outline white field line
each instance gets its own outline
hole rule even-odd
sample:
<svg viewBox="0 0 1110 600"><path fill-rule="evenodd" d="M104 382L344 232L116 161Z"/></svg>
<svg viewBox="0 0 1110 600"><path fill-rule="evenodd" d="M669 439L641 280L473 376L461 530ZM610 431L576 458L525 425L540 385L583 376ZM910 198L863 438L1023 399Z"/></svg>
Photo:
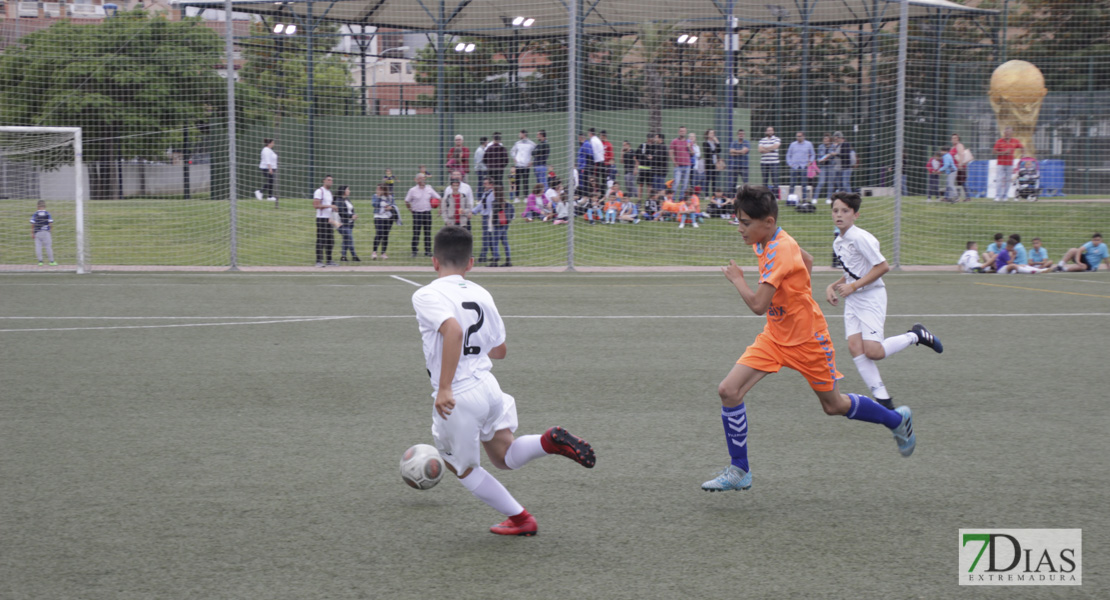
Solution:
<svg viewBox="0 0 1110 600"><path fill-rule="evenodd" d="M81 327L33 328L0 329L0 333L143 329L256 325L356 319L414 319L414 315L347 315L325 316L202 317L60 317L0 316L0 320L39 320L43 321L72 320L98 321L103 320L217 320L222 322L212 322L145 325L125 325ZM625 320L722 319L765 319L759 315L673 315L504 315L505 319L538 319ZM944 313L940 314L888 315L888 318L920 319L925 318L994 318L1049 317L1110 317L1110 313ZM826 319L841 319L843 315L828 315Z"/></svg>
<svg viewBox="0 0 1110 600"><path fill-rule="evenodd" d="M408 279L396 275L392 275L391 277L398 280L412 285L418 287L422 287L422 284L417 283Z"/></svg>

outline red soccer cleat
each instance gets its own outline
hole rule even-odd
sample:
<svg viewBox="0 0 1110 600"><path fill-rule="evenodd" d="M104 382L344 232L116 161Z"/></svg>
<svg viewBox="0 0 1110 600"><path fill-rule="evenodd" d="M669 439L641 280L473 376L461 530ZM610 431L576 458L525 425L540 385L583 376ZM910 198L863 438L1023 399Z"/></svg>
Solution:
<svg viewBox="0 0 1110 600"><path fill-rule="evenodd" d="M586 468L592 468L596 462L595 454L590 444L584 440L573 435L561 427L551 427L541 437L541 444L545 452L549 454L560 454L574 460Z"/></svg>
<svg viewBox="0 0 1110 600"><path fill-rule="evenodd" d="M501 523L490 528L491 533L509 536L524 536L528 537L536 535L538 528L537 523L533 516L525 509L522 513L510 517Z"/></svg>

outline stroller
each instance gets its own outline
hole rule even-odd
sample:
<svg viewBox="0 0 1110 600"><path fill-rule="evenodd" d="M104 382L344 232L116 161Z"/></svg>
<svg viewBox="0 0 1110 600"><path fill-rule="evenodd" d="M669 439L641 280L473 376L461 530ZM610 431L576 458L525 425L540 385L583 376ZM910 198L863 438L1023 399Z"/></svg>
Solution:
<svg viewBox="0 0 1110 600"><path fill-rule="evenodd" d="M1016 194L1019 200L1037 201L1040 187L1040 182L1039 165L1036 159L1032 157L1026 156L1021 159L1017 164L1015 168L1017 177Z"/></svg>

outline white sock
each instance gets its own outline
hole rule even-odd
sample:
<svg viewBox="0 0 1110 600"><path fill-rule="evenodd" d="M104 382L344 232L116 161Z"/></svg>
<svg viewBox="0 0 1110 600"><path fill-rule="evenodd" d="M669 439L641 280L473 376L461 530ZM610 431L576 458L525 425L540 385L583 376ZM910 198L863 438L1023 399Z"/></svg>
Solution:
<svg viewBox="0 0 1110 600"><path fill-rule="evenodd" d="M860 355L853 358L859 372L865 383L869 388L874 398L881 399L890 399L890 396L882 381L877 364L865 355Z"/></svg>
<svg viewBox="0 0 1110 600"><path fill-rule="evenodd" d="M882 343L886 357L888 357L907 348L914 343L918 342L918 338L916 334L912 332L886 338Z"/></svg>
<svg viewBox="0 0 1110 600"><path fill-rule="evenodd" d="M498 480L481 467L475 467L468 476L459 480L474 496L507 517L520 514L524 509Z"/></svg>
<svg viewBox="0 0 1110 600"><path fill-rule="evenodd" d="M541 436L533 434L519 437L515 439L508 449L505 456L505 462L508 467L513 470L518 469L534 459L547 455L542 446L541 441Z"/></svg>

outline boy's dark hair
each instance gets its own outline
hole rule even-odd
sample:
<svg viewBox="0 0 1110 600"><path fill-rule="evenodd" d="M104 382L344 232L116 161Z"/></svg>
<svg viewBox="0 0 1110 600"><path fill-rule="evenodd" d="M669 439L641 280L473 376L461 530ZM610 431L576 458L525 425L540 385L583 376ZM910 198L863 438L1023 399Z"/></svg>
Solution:
<svg viewBox="0 0 1110 600"><path fill-rule="evenodd" d="M434 239L433 254L443 265L454 268L462 268L466 266L472 255L473 245L473 238L470 232L464 228L453 225L448 225L439 230Z"/></svg>
<svg viewBox="0 0 1110 600"><path fill-rule="evenodd" d="M1041 241L1041 238L1037 237L1035 237L1031 240L1034 241Z"/></svg>
<svg viewBox="0 0 1110 600"><path fill-rule="evenodd" d="M496 141L500 141L501 139L501 133L499 132L495 132L493 135L493 140Z"/></svg>
<svg viewBox="0 0 1110 600"><path fill-rule="evenodd" d="M538 130L538 135L542 135L542 136L546 137L546 131L542 129Z"/></svg>
<svg viewBox="0 0 1110 600"><path fill-rule="evenodd" d="M482 137L480 137L479 141L480 143L484 143L488 141L488 138L484 136Z"/></svg>
<svg viewBox="0 0 1110 600"><path fill-rule="evenodd" d="M1020 243L1020 239L1015 235L1011 235L1007 240L1007 244L1011 244L1016 245Z"/></svg>
<svg viewBox="0 0 1110 600"><path fill-rule="evenodd" d="M966 245L966 249L970 250L972 246L976 244L976 242L974 241L968 241Z"/></svg>
<svg viewBox="0 0 1110 600"><path fill-rule="evenodd" d="M273 140L272 138L264 138L264 141L263 139L264 146L268 146Z"/></svg>
<svg viewBox="0 0 1110 600"><path fill-rule="evenodd" d="M860 195L857 193L840 191L842 192L837 192L832 195L832 199L834 203L839 200L845 204L855 212L858 213L862 201Z"/></svg>
<svg viewBox="0 0 1110 600"><path fill-rule="evenodd" d="M1005 235L1002 233L996 233L993 238L995 242L997 242L1005 238Z"/></svg>
<svg viewBox="0 0 1110 600"><path fill-rule="evenodd" d="M1103 237L1101 233L1097 232L1095 232L1092 236L1092 238L1096 237L1101 238Z"/></svg>
<svg viewBox="0 0 1110 600"><path fill-rule="evenodd" d="M1016 233L1010 235L1010 238L1015 240L1017 243L1021 243L1021 238L1020 234Z"/></svg>
<svg viewBox="0 0 1110 600"><path fill-rule="evenodd" d="M775 194L768 188L764 186L755 186L745 185L739 190L735 204L737 218L742 210L751 219L761 219L771 216L777 219L778 213L778 203Z"/></svg>

